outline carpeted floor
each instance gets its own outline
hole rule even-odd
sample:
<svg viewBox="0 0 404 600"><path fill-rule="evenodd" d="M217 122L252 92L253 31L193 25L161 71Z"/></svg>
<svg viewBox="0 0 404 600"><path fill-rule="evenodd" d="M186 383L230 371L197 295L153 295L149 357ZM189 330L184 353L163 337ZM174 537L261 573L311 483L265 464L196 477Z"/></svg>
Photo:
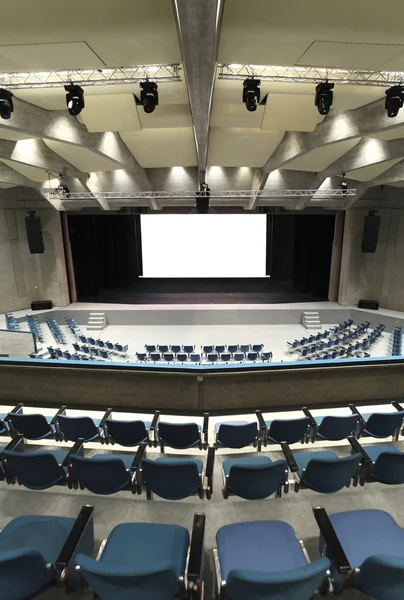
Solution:
<svg viewBox="0 0 404 600"><path fill-rule="evenodd" d="M392 514L399 524L404 526L404 517L402 513L403 486L383 486L378 484L346 489L332 495L320 495L308 490L301 491L297 494L292 491L278 499L273 498L261 501L247 501L237 498L223 499L221 492L221 475L219 465L227 456L218 454L216 458L213 496L211 501L194 498L173 502L156 499L147 502L144 495L136 496L124 491L111 497L96 496L86 491L73 491L63 487L41 492L31 491L18 486L8 486L4 483L0 484L0 524L1 528L14 517L29 514L76 516L83 504L95 504L94 518L95 526L96 549L116 524L124 522L146 522L179 524L191 530L194 512L202 512L206 514L205 544L206 548L205 567L205 600L214 599L214 572L212 550L215 544L215 536L218 529L225 524L253 520L284 520L292 525L299 539L303 539L311 558L318 558L318 529L311 510L316 506L324 506L329 513L365 508L376 508L385 510ZM348 600L359 600L366 597L359 593L349 591L343 596ZM59 599L59 592L53 591L42 595L43 600ZM336 449L340 455L347 454L348 447ZM271 458L277 458L279 453L271 452Z"/></svg>

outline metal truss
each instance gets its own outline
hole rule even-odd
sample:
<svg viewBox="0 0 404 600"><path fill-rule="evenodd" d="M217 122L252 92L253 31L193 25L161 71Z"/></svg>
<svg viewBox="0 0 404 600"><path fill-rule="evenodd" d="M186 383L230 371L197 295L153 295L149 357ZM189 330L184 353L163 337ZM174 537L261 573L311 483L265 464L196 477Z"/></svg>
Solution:
<svg viewBox="0 0 404 600"><path fill-rule="evenodd" d="M136 83L148 78L154 81L161 82L177 82L181 81L180 74L180 64L174 64L170 65L154 65L126 67L107 69L68 70L62 71L42 72L8 73L0 73L0 87L11 89L50 88L60 87L71 81L82 86L96 86L120 84L131 84Z"/></svg>
<svg viewBox="0 0 404 600"><path fill-rule="evenodd" d="M329 199L338 198L356 195L356 189L337 189L291 189L269 190L211 190L210 195L210 199L242 199L259 198L263 199L280 198L297 198L308 197L318 199ZM169 200L190 199L195 200L197 192L184 190L171 192L161 191L144 191L127 193L113 192L80 192L68 193L55 190L49 194L50 199L68 200L149 200ZM47 192L50 190L43 190Z"/></svg>
<svg viewBox="0 0 404 600"><path fill-rule="evenodd" d="M316 84L327 79L331 82L342 84L370 86L380 86L385 87L404 82L404 72L398 71L375 71L355 70L333 69L309 67L291 67L273 66L230 64L218 64L219 74L218 79L241 80L253 76L265 81L300 83L312 83Z"/></svg>

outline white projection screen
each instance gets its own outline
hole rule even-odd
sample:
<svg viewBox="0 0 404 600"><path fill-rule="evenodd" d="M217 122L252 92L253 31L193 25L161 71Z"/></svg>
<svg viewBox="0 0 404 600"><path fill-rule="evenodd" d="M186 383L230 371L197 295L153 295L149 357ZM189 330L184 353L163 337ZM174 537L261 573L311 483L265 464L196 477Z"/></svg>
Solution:
<svg viewBox="0 0 404 600"><path fill-rule="evenodd" d="M141 227L143 270L143 277L156 278L217 278L249 278L266 276L266 214L208 214L158 215L141 215Z"/></svg>

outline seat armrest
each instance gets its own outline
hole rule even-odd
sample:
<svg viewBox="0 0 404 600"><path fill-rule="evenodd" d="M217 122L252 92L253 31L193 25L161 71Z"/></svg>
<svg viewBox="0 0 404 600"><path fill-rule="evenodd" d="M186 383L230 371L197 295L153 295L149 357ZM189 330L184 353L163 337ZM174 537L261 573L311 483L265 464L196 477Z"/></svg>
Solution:
<svg viewBox="0 0 404 600"><path fill-rule="evenodd" d="M352 436L348 436L348 440L352 447L356 452L361 454L363 459L363 463L367 465L371 465L373 461L371 459L368 455L363 447L356 438Z"/></svg>
<svg viewBox="0 0 404 600"><path fill-rule="evenodd" d="M213 490L213 473L214 469L215 449L214 447L209 447L208 452L205 469L205 475L207 479L207 483L206 494L207 499L210 501Z"/></svg>
<svg viewBox="0 0 404 600"><path fill-rule="evenodd" d="M144 456L146 451L147 445L147 443L143 442L139 445L139 446L130 468L130 472L133 473L137 471Z"/></svg>
<svg viewBox="0 0 404 600"><path fill-rule="evenodd" d="M102 429L105 425L106 420L110 418L113 409L111 408L107 408L106 412L104 414L100 423L99 424L99 429Z"/></svg>
<svg viewBox="0 0 404 600"><path fill-rule="evenodd" d="M194 517L188 564L188 571L187 576L188 582L192 583L193 590L202 590L202 584L204 565L204 544L205 522L205 514L201 513L196 513ZM201 598L201 595L194 594L196 599Z"/></svg>
<svg viewBox="0 0 404 600"><path fill-rule="evenodd" d="M258 422L260 433L261 441L262 441L266 440L267 432L267 426L265 421L260 410L256 410L256 415Z"/></svg>
<svg viewBox="0 0 404 600"><path fill-rule="evenodd" d="M397 411L404 411L404 407L398 402L393 400L392 405Z"/></svg>
<svg viewBox="0 0 404 600"><path fill-rule="evenodd" d="M154 446L156 447L157 446L158 438L157 427L160 416L160 411L155 411L153 419L150 428L150 438L153 433Z"/></svg>
<svg viewBox="0 0 404 600"><path fill-rule="evenodd" d="M5 446L4 450L11 451L16 450L19 445L24 443L23 440L23 434L19 434L14 438ZM0 461L4 459L3 453L0 453Z"/></svg>
<svg viewBox="0 0 404 600"><path fill-rule="evenodd" d="M23 403L18 403L8 414L5 418L4 421L8 421L10 420L8 415L11 414L13 414L22 413L23 405L24 407Z"/></svg>
<svg viewBox="0 0 404 600"><path fill-rule="evenodd" d="M202 430L203 437L202 441L205 446L207 447L208 443L208 438L209 418L209 413L204 413L204 416Z"/></svg>
<svg viewBox="0 0 404 600"><path fill-rule="evenodd" d="M84 505L81 509L79 514L62 549L59 554L55 564L56 568L59 573L69 566L70 562L74 557L80 542L90 521L91 521L94 509L94 505Z"/></svg>
<svg viewBox="0 0 404 600"><path fill-rule="evenodd" d="M364 423L364 419L363 417L357 408L353 404L349 404L349 407L352 413L353 414L357 415L359 417L359 421L361 422L362 425Z"/></svg>
<svg viewBox="0 0 404 600"><path fill-rule="evenodd" d="M50 424L52 425L56 425L57 421L57 419L58 415L62 415L65 414L66 410L66 406L61 406L61 407L55 415L52 420Z"/></svg>
<svg viewBox="0 0 404 600"><path fill-rule="evenodd" d="M326 545L329 553L336 568L339 573L345 573L351 571L351 567L331 522L325 509L321 507L314 507L313 511L316 521Z"/></svg>
<svg viewBox="0 0 404 600"><path fill-rule="evenodd" d="M298 466L295 460L292 452L289 446L286 442L281 442L281 447L288 465L291 472L297 472L298 470Z"/></svg>
<svg viewBox="0 0 404 600"><path fill-rule="evenodd" d="M316 427L317 425L317 424L309 409L307 407L303 407L302 410L306 417L308 417L310 420L310 424L312 427Z"/></svg>
<svg viewBox="0 0 404 600"><path fill-rule="evenodd" d="M63 461L62 466L67 467L70 463L70 457L78 453L82 447L84 443L84 439L83 438L79 438L74 444L68 453Z"/></svg>

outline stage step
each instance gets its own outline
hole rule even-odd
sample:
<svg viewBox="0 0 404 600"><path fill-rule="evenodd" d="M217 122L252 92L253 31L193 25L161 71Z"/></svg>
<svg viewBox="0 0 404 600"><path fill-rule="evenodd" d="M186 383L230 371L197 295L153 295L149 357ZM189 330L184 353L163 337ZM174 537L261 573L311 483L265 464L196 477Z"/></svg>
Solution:
<svg viewBox="0 0 404 600"><path fill-rule="evenodd" d="M320 320L319 313L316 311L304 311L302 314L302 323L304 327L308 330L318 330L322 328L321 322Z"/></svg>
<svg viewBox="0 0 404 600"><path fill-rule="evenodd" d="M91 313L90 313L88 322L87 326L87 330L90 331L99 331L104 329L106 325L106 313L93 312Z"/></svg>

